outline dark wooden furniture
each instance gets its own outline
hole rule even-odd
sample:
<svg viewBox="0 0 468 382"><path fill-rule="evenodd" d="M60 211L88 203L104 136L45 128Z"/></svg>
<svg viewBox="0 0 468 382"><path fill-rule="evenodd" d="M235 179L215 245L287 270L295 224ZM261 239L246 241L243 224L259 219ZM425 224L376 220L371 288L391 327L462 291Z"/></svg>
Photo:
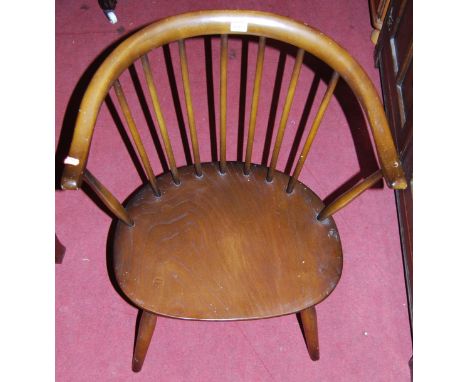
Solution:
<svg viewBox="0 0 468 382"><path fill-rule="evenodd" d="M413 44L412 40L413 16L413 0L405 1L391 1L387 12L387 16L375 50L375 61L380 70L384 103L388 119L405 172L411 183L413 176L413 107L412 103L413 79ZM401 239L410 318L412 323L412 291L413 249L412 240L413 236L412 187L396 191L396 197Z"/></svg>
<svg viewBox="0 0 468 382"><path fill-rule="evenodd" d="M83 98L69 155L66 159L62 182L63 189L79 189L84 180L119 220L113 238L113 267L117 281L124 294L142 311L134 353L133 370L140 371L159 315L196 320L242 320L264 318L294 313L300 314L310 358L319 359L316 305L330 294L338 283L342 269L342 253L339 235L332 215L382 178L394 189L406 188L406 182L378 94L363 69L345 50L328 37L316 30L287 18L267 13L248 11L204 11L175 16L150 25L136 33L120 44L98 69ZM298 179L319 126L340 77L344 79L360 101L372 130L381 168L325 206L318 196ZM114 90L148 178L148 182L134 192L123 206L91 173L86 165L98 111L111 88ZM201 163L193 108L185 39L203 35L220 35L219 138L220 162ZM296 46L296 59L268 167L251 163L266 39L275 39ZM227 63L229 34L246 34L258 37L258 51L247 143L243 162L228 161L226 157ZM178 44L194 164L179 168L176 163L153 77L148 52L172 41ZM292 175L275 170L303 59L306 52L319 58L334 70ZM118 77L134 63L142 65L171 172L155 176Z"/></svg>
<svg viewBox="0 0 468 382"><path fill-rule="evenodd" d="M371 17L371 22L374 29L371 35L371 41L375 44L377 43L388 8L389 4L390 4L390 0L369 0L369 4Z"/></svg>

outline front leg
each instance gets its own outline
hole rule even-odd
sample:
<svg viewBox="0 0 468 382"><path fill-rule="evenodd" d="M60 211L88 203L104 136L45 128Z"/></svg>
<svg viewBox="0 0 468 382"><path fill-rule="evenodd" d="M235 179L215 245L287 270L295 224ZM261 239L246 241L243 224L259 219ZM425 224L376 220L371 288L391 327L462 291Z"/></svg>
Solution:
<svg viewBox="0 0 468 382"><path fill-rule="evenodd" d="M318 339L317 318L315 307L315 305L304 310L300 311L300 317L302 324L305 338L309 354L311 359L315 361L319 360L319 343Z"/></svg>
<svg viewBox="0 0 468 382"><path fill-rule="evenodd" d="M150 344L157 320L157 316L154 314L143 310L139 325L134 352L133 359L132 367L133 371L138 372L140 371L143 365L149 345Z"/></svg>

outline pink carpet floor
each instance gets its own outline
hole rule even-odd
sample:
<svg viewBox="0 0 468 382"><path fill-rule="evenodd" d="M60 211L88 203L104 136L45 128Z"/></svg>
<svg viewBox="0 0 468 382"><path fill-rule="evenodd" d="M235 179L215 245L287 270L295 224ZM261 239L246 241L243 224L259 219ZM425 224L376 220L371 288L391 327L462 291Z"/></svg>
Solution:
<svg viewBox="0 0 468 382"><path fill-rule="evenodd" d="M58 381L369 381L410 381L408 361L412 353L396 212L393 191L378 186L366 192L356 201L335 216L343 245L344 267L341 281L331 296L317 306L321 357L317 363L309 359L296 315L259 321L220 323L194 322L160 318L142 371L138 375L130 371L137 309L125 302L112 285L106 266L106 245L111 218L82 192L56 192L56 233L67 249L63 263L56 266L56 375ZM254 9L274 12L305 22L329 35L345 47L363 65L379 90L379 75L373 64L373 46L370 41L371 28L367 0L291 1L164 1L160 0L120 1L117 7L118 24L108 24L95 0L58 1L56 5L56 141L59 161L63 155L63 143L69 138L83 85L89 80L90 65L110 45L146 23L182 12L205 9ZM341 84L323 122L301 177L320 197L329 199L338 189L375 169L376 165L362 113L345 86ZM142 181L116 125L114 113L106 103L102 108L95 131L88 168L120 199L124 200ZM239 126L247 130L256 53L256 43L250 42L248 48L238 39L232 39L229 46L229 68L228 159L236 159ZM261 163L268 126L277 128L294 57L280 57L276 45L267 49L254 160ZM207 106L210 97L205 69L205 40L195 40L187 43L202 161L210 161L212 157L210 128L218 119ZM284 147L294 141L297 128L309 127L330 73L309 58L302 69L300 82L288 122ZM168 126L175 145L174 150L179 166L186 163L177 114L170 89L164 52L158 50L150 55ZM161 173L162 169L145 114L132 93L131 75L125 73L122 81L156 172ZM219 39L212 39L213 101L218 105ZM170 54L181 103L184 111L177 47L171 45ZM287 168L288 152L281 152L279 169ZM238 95L241 82L247 82L245 97ZM248 69L243 71L243 58L248 51ZM279 98L276 116L269 111ZM304 106L313 102L312 112L304 112ZM136 71L146 93L140 67Z"/></svg>

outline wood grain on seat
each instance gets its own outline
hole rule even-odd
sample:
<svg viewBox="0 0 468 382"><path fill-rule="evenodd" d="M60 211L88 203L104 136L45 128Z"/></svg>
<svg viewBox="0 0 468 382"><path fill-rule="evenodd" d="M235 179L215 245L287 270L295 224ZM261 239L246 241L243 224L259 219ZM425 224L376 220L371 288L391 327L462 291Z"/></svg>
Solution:
<svg viewBox="0 0 468 382"><path fill-rule="evenodd" d="M162 197L157 197L147 184L129 199L126 209L135 223L134 228L119 222L115 231L113 259L116 277L123 292L139 307L157 314L187 319L220 320L264 318L297 312L318 303L331 293L340 278L342 267L342 251L337 229L332 218L318 221L317 216L323 207L322 201L305 185L298 183L291 195L285 192L290 178L279 171L271 183L266 182L267 167L253 165L249 176L243 175L243 163L227 162L226 173L220 175L218 163L202 164L203 177L196 177L192 166L179 169L181 185L175 185L169 172L157 178Z"/></svg>

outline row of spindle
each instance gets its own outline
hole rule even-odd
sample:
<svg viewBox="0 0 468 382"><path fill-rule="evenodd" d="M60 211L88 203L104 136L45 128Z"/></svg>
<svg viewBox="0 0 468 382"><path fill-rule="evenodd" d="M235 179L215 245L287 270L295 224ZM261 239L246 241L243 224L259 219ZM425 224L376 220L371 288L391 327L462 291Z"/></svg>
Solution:
<svg viewBox="0 0 468 382"><path fill-rule="evenodd" d="M266 178L268 182L273 181L275 171L289 115L296 89L304 56L304 49L298 49L284 105ZM180 184L180 179L173 151L158 96L149 60L146 54L141 57L141 61L147 85L163 142L174 184ZM202 170L192 99L186 50L184 40L179 40L178 44L186 109L189 128L195 172L198 177L202 176ZM161 195L156 178L121 85L118 79L113 84L114 90L147 177L152 189L156 196ZM300 174L339 79L339 74L335 71L332 76L310 129L293 173L289 181L286 192L291 193ZM266 37L260 37L259 40L249 126L244 165L244 174L249 176L251 169L251 162L263 68L266 41ZM226 172L226 143L228 35L221 35L220 70L220 156L219 169L222 174ZM380 169L373 174L341 195L320 212L318 219L322 220L327 218L345 206L384 176ZM125 209L111 193L86 169L84 175L84 180L94 191L104 203L118 218L129 226L133 226L134 222Z"/></svg>

